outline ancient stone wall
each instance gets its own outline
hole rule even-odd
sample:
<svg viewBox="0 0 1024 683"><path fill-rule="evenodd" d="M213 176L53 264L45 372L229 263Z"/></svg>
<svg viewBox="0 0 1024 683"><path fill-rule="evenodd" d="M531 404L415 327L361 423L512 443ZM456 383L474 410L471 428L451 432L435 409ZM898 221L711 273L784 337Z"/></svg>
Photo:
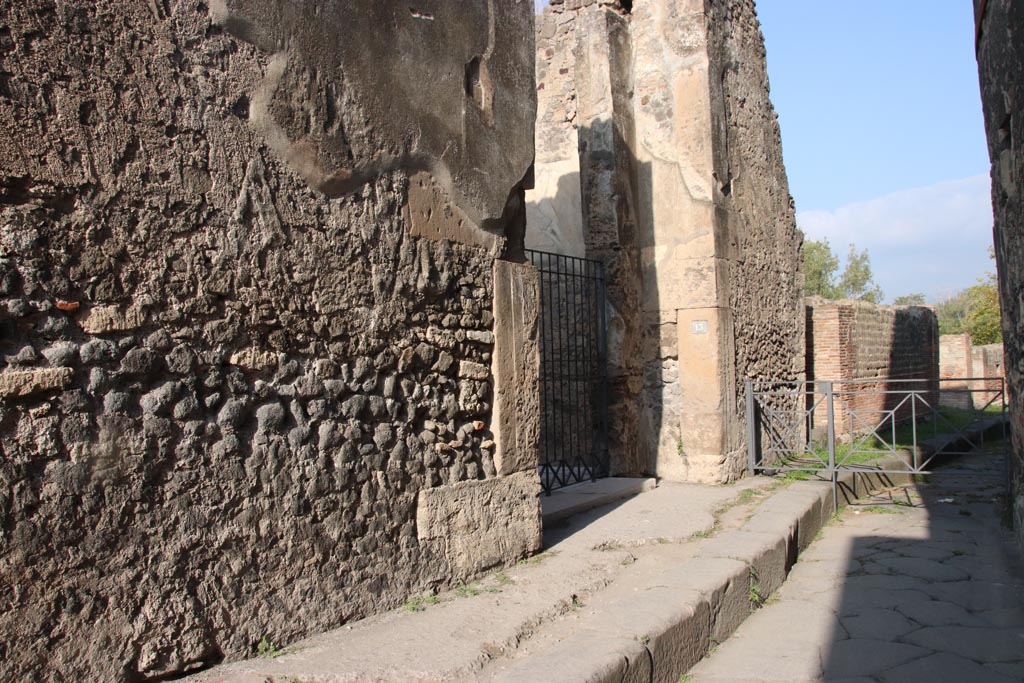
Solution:
<svg viewBox="0 0 1024 683"><path fill-rule="evenodd" d="M644 434L640 405L644 358L643 317L640 305L639 253L636 232L632 105L632 54L626 5L615 0L555 0L537 19L537 48L538 100L536 188L527 193L527 246L602 261L607 281L609 434L612 474L636 474L652 471L642 453Z"/></svg>
<svg viewBox="0 0 1024 683"><path fill-rule="evenodd" d="M745 465L746 445L743 431L745 403L743 380L790 382L804 379L805 318L801 239L795 228L795 216L782 157L781 133L769 95L765 48L753 0L709 2L709 17L716 49L711 52L710 70L721 79L721 90L712 88L713 124L720 145L715 153L714 187L720 225L717 236L732 327L731 361L735 374L722 401L726 416L723 453L727 478L736 477Z"/></svg>
<svg viewBox="0 0 1024 683"><path fill-rule="evenodd" d="M994 241L1001 303L1006 375L1013 444L1012 463L1012 516L1019 540L1024 544L1024 311L1019 303L1024 299L1024 151L1024 83L1024 43L1019 36L1024 27L1024 4L1010 0L975 0L977 51L981 93L992 171L992 199L994 215Z"/></svg>
<svg viewBox="0 0 1024 683"><path fill-rule="evenodd" d="M536 86L538 107L535 144L536 158L534 188L527 194L527 247L545 251L580 257L586 256L583 236L578 144L576 125L576 102L574 46L576 38L575 12L562 12L562 5L556 3L551 9L536 17Z"/></svg>
<svg viewBox="0 0 1024 683"><path fill-rule="evenodd" d="M816 296L807 300L808 338L807 381L833 381L838 395L835 405L835 420L838 431L860 433L882 420L883 411L895 409L906 395L886 394L881 392L922 391L929 405L936 405L938 400L939 350L938 324L934 311L926 307L901 307L881 306L855 300L829 301ZM824 426L827 420L826 407L823 403L815 410L815 426ZM898 417L908 414L911 406L907 403L899 408Z"/></svg>
<svg viewBox="0 0 1024 683"><path fill-rule="evenodd" d="M531 164L534 115L532 5L459 0L419 3L244 0L195 3L25 0L0 4L0 330L0 666L4 680L138 681L249 654L264 635L278 644L401 604L409 594L463 579L536 550L540 542L536 448L536 274L530 266L499 259L521 250L524 182Z"/></svg>
<svg viewBox="0 0 1024 683"><path fill-rule="evenodd" d="M972 344L969 333L949 334L940 336L940 378L965 378L973 376Z"/></svg>
<svg viewBox="0 0 1024 683"><path fill-rule="evenodd" d="M966 333L941 335L939 356L941 385L940 404L961 409L969 408L972 404L969 378L975 377L970 335Z"/></svg>
<svg viewBox="0 0 1024 683"><path fill-rule="evenodd" d="M553 3L538 21L538 64L541 116L538 122L538 179L548 174L571 191L555 192L552 180L532 196L541 233L573 235L581 228L587 254L608 264L612 402L611 411L613 467L622 472L649 472L675 480L722 482L740 476L745 464L743 379L797 380L803 378L804 321L800 245L782 160L779 128L769 99L763 42L752 1L712 0L621 2L579 0ZM578 185L583 223L553 221L552 216L575 215Z"/></svg>

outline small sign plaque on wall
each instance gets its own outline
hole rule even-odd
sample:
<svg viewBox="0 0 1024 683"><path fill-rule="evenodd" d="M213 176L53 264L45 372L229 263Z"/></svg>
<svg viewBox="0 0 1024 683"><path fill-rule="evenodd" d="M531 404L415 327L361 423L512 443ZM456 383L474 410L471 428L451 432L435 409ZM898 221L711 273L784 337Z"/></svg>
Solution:
<svg viewBox="0 0 1024 683"><path fill-rule="evenodd" d="M691 326L692 334L708 334L708 320L696 320L691 322Z"/></svg>

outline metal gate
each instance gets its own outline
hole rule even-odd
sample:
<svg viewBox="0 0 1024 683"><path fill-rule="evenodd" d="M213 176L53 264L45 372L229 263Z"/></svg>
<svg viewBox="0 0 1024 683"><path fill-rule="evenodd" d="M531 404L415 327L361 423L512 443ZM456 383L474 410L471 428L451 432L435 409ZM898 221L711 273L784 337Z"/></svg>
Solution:
<svg viewBox="0 0 1024 683"><path fill-rule="evenodd" d="M540 323L540 383L541 433L539 474L545 492L587 480L594 480L608 475L607 337L605 306L605 282L603 264L599 261L527 249L526 255L539 272L541 308Z"/></svg>

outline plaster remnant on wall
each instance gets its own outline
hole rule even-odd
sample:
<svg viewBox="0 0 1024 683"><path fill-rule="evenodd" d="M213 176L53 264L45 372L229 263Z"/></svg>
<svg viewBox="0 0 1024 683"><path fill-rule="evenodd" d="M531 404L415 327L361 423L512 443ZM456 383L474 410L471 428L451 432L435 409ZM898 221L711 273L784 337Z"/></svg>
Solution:
<svg viewBox="0 0 1024 683"><path fill-rule="evenodd" d="M453 241L485 248L496 254L500 252L504 241L499 235L478 229L472 219L457 206L452 204L444 189L436 182L430 173L419 172L409 178L408 210L412 234L432 239Z"/></svg>
<svg viewBox="0 0 1024 683"><path fill-rule="evenodd" d="M477 226L488 231L502 224L512 189L526 178L533 159L531 140L535 104L515 100L532 85L532 41L517 37L532 32L532 17L482 1L437 0L429 12L400 3L365 3L358 12L336 12L323 0L299 5L281 0L220 0L209 7L214 20L232 34L272 54L260 86L251 94L253 127L261 131L270 147L316 189L332 198L355 191L377 177L400 168L429 173L451 199ZM378 41L380 25L397 27L391 41ZM487 26L485 31L465 30L466 26Z"/></svg>

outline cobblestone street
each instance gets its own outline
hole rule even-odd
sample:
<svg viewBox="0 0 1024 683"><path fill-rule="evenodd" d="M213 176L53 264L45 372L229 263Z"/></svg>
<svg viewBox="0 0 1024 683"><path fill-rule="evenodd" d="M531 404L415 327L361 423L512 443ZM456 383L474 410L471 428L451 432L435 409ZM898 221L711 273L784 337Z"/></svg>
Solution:
<svg viewBox="0 0 1024 683"><path fill-rule="evenodd" d="M783 587L726 641L681 679L691 683L722 683L762 681L804 681L908 683L992 683L1024 680L1024 576L1020 554L1009 531L1000 524L1005 496L1004 442L997 442L962 459L956 467L946 466L913 489L893 489L884 499L863 500L844 509L800 558Z"/></svg>

